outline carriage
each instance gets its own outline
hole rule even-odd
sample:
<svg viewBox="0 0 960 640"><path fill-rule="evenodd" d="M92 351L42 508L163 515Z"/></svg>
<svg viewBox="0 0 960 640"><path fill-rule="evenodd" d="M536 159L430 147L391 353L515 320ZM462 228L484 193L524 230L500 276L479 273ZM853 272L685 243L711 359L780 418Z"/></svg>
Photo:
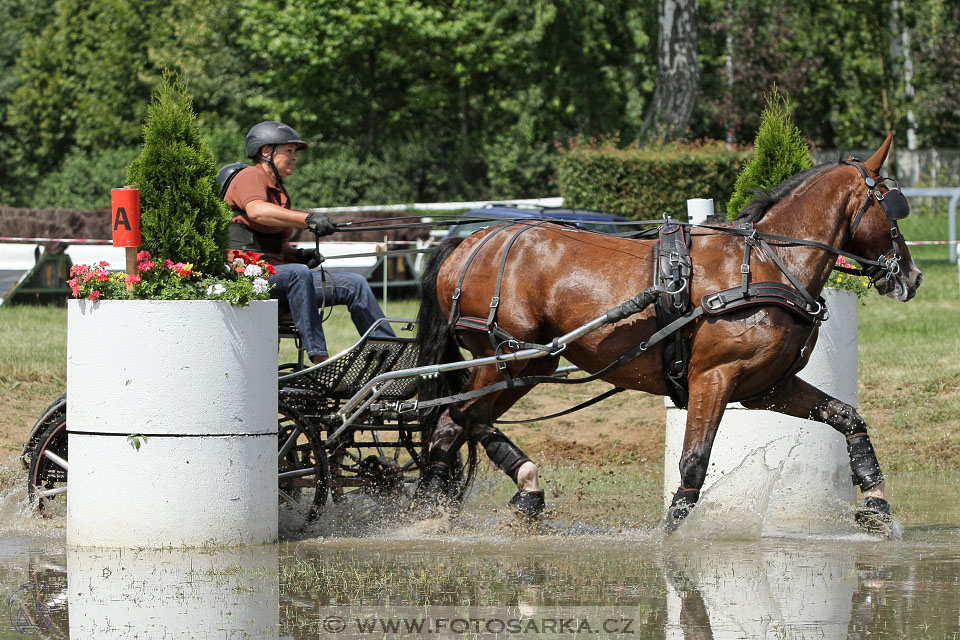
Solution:
<svg viewBox="0 0 960 640"><path fill-rule="evenodd" d="M409 507L420 474L427 444L417 412L401 413L388 407L415 397L417 384L408 378L389 385L379 393L380 402L354 414L346 424L339 411L368 381L385 372L410 368L416 364L415 319L384 318L374 325L350 347L317 365L308 366L298 332L288 314L281 314L278 332L281 340L291 340L296 348L297 360L278 366L278 492L281 505L308 521L317 517L328 499L336 503L366 500L387 501L393 509ZM46 408L33 427L19 456L28 476L27 488L30 502L40 513L66 498L68 466L66 393L60 396ZM476 457L465 448L457 463L456 480L448 496L452 505L462 500L475 469ZM380 323L390 323L399 337L370 337Z"/></svg>
<svg viewBox="0 0 960 640"><path fill-rule="evenodd" d="M623 388L670 396L688 411L679 486L664 521L668 530L676 529L698 501L718 426L727 402L823 421L845 437L853 478L865 497L854 515L865 529L890 529L890 508L883 496L883 477L863 420L855 409L798 378L827 312L819 294L840 255L857 261L880 293L905 302L913 297L922 280L896 223L910 212L903 195L879 175L891 138L868 160L816 166L758 195L733 224L692 225L666 219L653 236L638 233L629 239L593 234L549 221L506 221L464 238L450 238L439 245L422 276L420 313L416 322L392 320L409 331L417 324L417 338L372 339L368 333L350 349L319 365L304 368L303 361L280 367L278 477L281 500L308 517L315 517L329 495L335 502L377 496L408 504L438 465L446 476L440 486L454 505L463 497L476 466L472 444L482 444L488 457L519 486L511 505L526 515L539 515L545 507L535 465L493 424L535 384L601 379ZM65 399L61 398L39 420L24 451L32 500L40 504L66 491ZM558 368L561 355L590 375L569 380L570 367ZM631 299L623 284L628 274L645 288ZM473 357L463 361L460 349L469 350Z"/></svg>

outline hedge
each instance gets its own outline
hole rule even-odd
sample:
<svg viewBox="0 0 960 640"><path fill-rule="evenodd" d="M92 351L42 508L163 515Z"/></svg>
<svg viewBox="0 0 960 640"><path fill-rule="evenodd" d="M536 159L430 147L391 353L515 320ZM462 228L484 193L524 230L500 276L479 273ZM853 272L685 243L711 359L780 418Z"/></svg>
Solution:
<svg viewBox="0 0 960 640"><path fill-rule="evenodd" d="M732 194L737 176L750 156L750 151L729 149L722 143L657 145L644 148L620 149L608 143L574 141L566 148L560 150L557 166L557 181L560 194L568 207L612 212L633 219L659 219L664 212L677 219L686 220L686 200L693 198L713 198L715 211L721 216Z"/></svg>

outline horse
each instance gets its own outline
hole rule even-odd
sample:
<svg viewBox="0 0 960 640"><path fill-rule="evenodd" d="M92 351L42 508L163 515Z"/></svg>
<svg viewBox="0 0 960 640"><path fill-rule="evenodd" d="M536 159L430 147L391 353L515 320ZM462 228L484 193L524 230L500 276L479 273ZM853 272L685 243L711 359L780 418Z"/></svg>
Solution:
<svg viewBox="0 0 960 640"><path fill-rule="evenodd" d="M891 142L889 137L867 161L843 161L812 167L757 195L731 225L689 226L690 277L685 282L692 312L676 331L688 347L685 402L688 414L679 466L681 481L663 521L668 531L676 528L698 502L718 427L728 402L824 422L845 436L852 472L864 498L855 511L857 522L868 529L890 525L889 504L884 497L884 479L863 419L854 408L797 377L814 346L824 309L820 293L841 254L858 260L879 294L905 302L914 296L923 279L896 224L910 211L905 199L879 175ZM460 346L479 359L538 345L549 351L550 341L592 321L604 309L629 309L566 345L562 356L584 371L617 386L658 395L673 395L662 357L668 342L651 339L662 327L651 301L666 292L652 286L657 262L653 240L603 235L550 223L505 223L439 245L422 275L418 335L420 365L461 361ZM428 460L421 476L421 492L429 499L443 492L452 456L465 441L481 444L492 461L518 485L509 505L521 514L536 517L546 508L536 465L493 423L558 365L560 349L554 349L541 358L491 363L461 372L440 373L420 395L453 400L437 407ZM624 302L642 288L645 295Z"/></svg>

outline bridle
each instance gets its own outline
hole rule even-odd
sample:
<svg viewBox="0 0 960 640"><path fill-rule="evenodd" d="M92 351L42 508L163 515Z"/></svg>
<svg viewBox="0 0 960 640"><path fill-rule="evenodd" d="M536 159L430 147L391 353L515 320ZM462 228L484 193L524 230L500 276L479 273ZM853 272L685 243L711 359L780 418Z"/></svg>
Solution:
<svg viewBox="0 0 960 640"><path fill-rule="evenodd" d="M888 280L900 273L900 257L897 242L900 237L897 221L906 218L910 212L910 207L905 197L896 185L884 194L879 190L879 186L889 180L897 184L895 178L873 177L857 158L852 158L841 163L853 166L859 171L867 188L867 193L851 225L850 236L852 238L860 224L863 216L874 200L880 204L889 228L891 239L891 249L874 260L857 260L866 266L862 270L850 269L843 267L835 267L836 270L849 273L866 275L875 283L882 277Z"/></svg>

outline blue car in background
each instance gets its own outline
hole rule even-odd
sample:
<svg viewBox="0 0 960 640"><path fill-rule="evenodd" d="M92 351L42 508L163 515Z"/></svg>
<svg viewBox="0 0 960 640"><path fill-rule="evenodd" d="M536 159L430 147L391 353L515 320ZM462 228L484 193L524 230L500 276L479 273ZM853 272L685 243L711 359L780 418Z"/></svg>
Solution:
<svg viewBox="0 0 960 640"><path fill-rule="evenodd" d="M509 219L528 218L546 218L568 222L579 228L606 233L615 233L629 230L629 227L620 228L617 223L629 222L627 218L605 213L564 208L519 206L513 205L492 204L466 212L459 223L450 227L444 237L465 237L481 229L498 224L497 218ZM479 218L471 222L470 218Z"/></svg>

